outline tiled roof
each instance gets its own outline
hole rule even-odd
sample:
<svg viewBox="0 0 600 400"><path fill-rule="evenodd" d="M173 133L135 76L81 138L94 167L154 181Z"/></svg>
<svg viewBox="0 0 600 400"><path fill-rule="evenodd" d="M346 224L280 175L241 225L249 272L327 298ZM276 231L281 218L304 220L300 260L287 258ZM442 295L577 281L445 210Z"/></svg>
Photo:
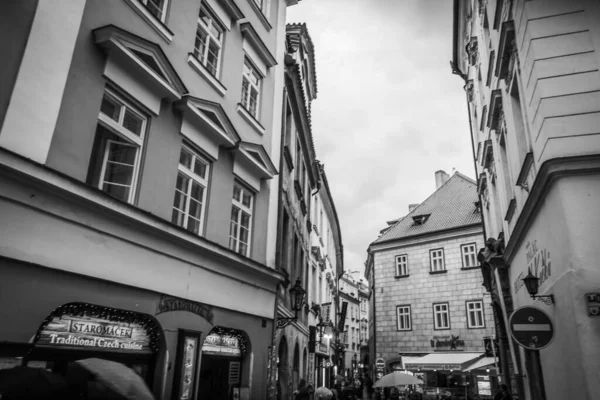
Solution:
<svg viewBox="0 0 600 400"><path fill-rule="evenodd" d="M311 75L312 79L312 85L314 88L314 97L316 100L318 94L316 71L315 52L313 43L307 28L306 23L288 23L286 26L288 46L294 51L298 48L299 42L298 38L294 38L294 36L289 34L294 31L300 31L300 34L306 38L307 49L309 53L309 57L311 65L312 73Z"/></svg>
<svg viewBox="0 0 600 400"><path fill-rule="evenodd" d="M429 197L403 218L398 219L393 225L383 230L381 236L372 243L375 244L413 236L426 234L449 229L462 227L481 223L481 214L477 209L475 204L478 200L476 188L476 182L457 172L453 176ZM429 215L422 225L416 224L412 217Z"/></svg>

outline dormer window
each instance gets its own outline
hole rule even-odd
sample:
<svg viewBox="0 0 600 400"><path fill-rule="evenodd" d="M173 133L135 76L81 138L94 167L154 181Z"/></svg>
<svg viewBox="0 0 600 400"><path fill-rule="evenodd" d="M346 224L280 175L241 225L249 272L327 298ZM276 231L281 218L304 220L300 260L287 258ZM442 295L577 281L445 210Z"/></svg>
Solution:
<svg viewBox="0 0 600 400"><path fill-rule="evenodd" d="M412 217L413 221L414 221L414 225L423 225L427 220L430 215L431 214L425 214L421 215L416 215Z"/></svg>

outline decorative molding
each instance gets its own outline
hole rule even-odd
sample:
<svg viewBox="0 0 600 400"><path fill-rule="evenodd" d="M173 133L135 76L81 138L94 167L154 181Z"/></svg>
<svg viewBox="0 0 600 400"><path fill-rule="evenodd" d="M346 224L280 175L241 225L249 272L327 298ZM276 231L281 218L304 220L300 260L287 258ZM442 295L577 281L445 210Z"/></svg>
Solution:
<svg viewBox="0 0 600 400"><path fill-rule="evenodd" d="M530 189L528 185L528 178L531 167L532 169L534 159L533 152L526 153L526 155L516 182L516 186L520 186L528 192Z"/></svg>
<svg viewBox="0 0 600 400"><path fill-rule="evenodd" d="M477 64L479 57L478 46L478 42L477 37L472 36L466 46L466 52L468 55L470 65L474 66Z"/></svg>
<svg viewBox="0 0 600 400"><path fill-rule="evenodd" d="M220 96L224 97L227 92L227 88L220 82L218 78L211 74L208 70L192 53L188 53L188 64L209 83L209 85L213 87Z"/></svg>
<svg viewBox="0 0 600 400"><path fill-rule="evenodd" d="M271 53L266 45L262 40L256 31L249 22L245 22L240 25L240 30L242 34L252 45L262 60L268 67L272 67L277 64L275 57Z"/></svg>
<svg viewBox="0 0 600 400"><path fill-rule="evenodd" d="M516 210L516 199L514 198L513 197L509 203L506 214L504 220L510 224L511 221L514 214Z"/></svg>
<svg viewBox="0 0 600 400"><path fill-rule="evenodd" d="M161 21L148 10L145 5L138 0L126 0L124 1L143 18L159 35L166 43L170 44L174 37L174 33Z"/></svg>
<svg viewBox="0 0 600 400"><path fill-rule="evenodd" d="M250 113L241 103L238 103L237 110L240 115L246 120L253 129L255 131L263 137L266 131L265 129Z"/></svg>
<svg viewBox="0 0 600 400"><path fill-rule="evenodd" d="M237 153L243 156L253 167L258 176L262 179L270 179L278 173L267 152L262 145L241 141L237 145Z"/></svg>
<svg viewBox="0 0 600 400"><path fill-rule="evenodd" d="M556 180L561 177L589 174L600 174L600 154L593 155L566 157L555 158L548 160L542 164L530 189L530 193L520 213L505 249L504 258L509 265L515 252L519 247L537 215L545 199L546 195Z"/></svg>
<svg viewBox="0 0 600 400"><path fill-rule="evenodd" d="M268 32L272 30L273 28L266 16L265 16L263 12L258 6L254 0L248 0L252 8L260 21L264 26L267 31Z"/></svg>
<svg viewBox="0 0 600 400"><path fill-rule="evenodd" d="M497 56L495 75L500 79L506 79L508 75L510 61L513 56L513 52L516 52L515 33L514 23L512 20L502 23L498 48L498 58Z"/></svg>
<svg viewBox="0 0 600 400"><path fill-rule="evenodd" d="M229 15L234 22L245 18L245 16L241 10L237 5L234 0L217 0L223 7Z"/></svg>

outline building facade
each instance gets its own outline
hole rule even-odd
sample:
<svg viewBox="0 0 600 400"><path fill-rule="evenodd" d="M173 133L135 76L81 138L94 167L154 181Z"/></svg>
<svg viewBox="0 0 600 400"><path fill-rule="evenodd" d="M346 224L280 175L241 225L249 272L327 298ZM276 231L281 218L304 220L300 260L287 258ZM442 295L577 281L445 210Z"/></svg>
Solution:
<svg viewBox="0 0 600 400"><path fill-rule="evenodd" d="M345 308L345 320L339 326L343 326L342 337L341 341L344 347L343 359L344 373L343 375L349 378L353 378L358 369L358 364L360 360L360 304L358 284L348 272L339 279L339 307L340 305L343 318Z"/></svg>
<svg viewBox="0 0 600 400"><path fill-rule="evenodd" d="M29 1L2 3L0 32L13 40L0 45L4 60L0 99L0 225L0 298L22 306L1 308L0 355L4 365L23 363L59 370L66 362L85 357L101 357L119 361L136 368L158 398L266 398L269 351L278 283L285 280L284 274L276 270L270 238L276 235L277 188L273 183L280 157L282 101L284 86L285 22L286 8L296 1L126 0L107 3L96 0ZM112 327L99 333L97 326Z"/></svg>
<svg viewBox="0 0 600 400"><path fill-rule="evenodd" d="M360 352L358 369L360 373L369 371L370 367L370 356L368 343L370 335L369 332L369 304L370 292L368 283L361 278L358 285L359 305L360 309L359 314L359 333L360 331L359 340Z"/></svg>
<svg viewBox="0 0 600 400"><path fill-rule="evenodd" d="M428 387L442 387L451 390L461 389L463 394L466 386L472 394L491 395L491 387L477 384L478 378L468 372L475 361L487 361L486 366L493 368L494 358L485 359L484 338L494 335L494 325L489 296L481 285L481 272L476 257L477 251L483 244L481 217L477 202L476 183L458 172L449 178L445 172L439 171L435 173L437 190L421 204L413 205L406 216L390 222L378 238L368 247L367 278L373 282L375 325L375 352L372 358L383 359L386 365L384 373L396 370L405 370L420 376Z"/></svg>
<svg viewBox="0 0 600 400"><path fill-rule="evenodd" d="M487 243L480 253L484 283L492 295L499 327L500 351L506 384L522 399L596 398L600 388L598 377L600 369L600 320L597 316L600 273L594 265L600 253L594 241L600 222L596 201L600 192L600 143L597 126L600 115L599 87L600 31L596 22L600 17L600 5L593 1L469 1L455 0L453 72L464 79L474 154ZM509 321L517 309L532 313L531 307L550 318L552 328L551 343L521 344L511 338L515 328ZM528 276L537 282L539 299L532 298L522 279Z"/></svg>
<svg viewBox="0 0 600 400"><path fill-rule="evenodd" d="M276 383L277 397L283 399L288 399L297 387L300 379L306 379L308 372L309 331L308 326L310 307L308 301L298 305L298 310L293 310L294 300L290 289L299 284L306 293L306 300L315 295L311 291L310 279L311 259L311 238L312 224L310 220L312 193L319 186L319 170L316 159L309 114L310 104L316 97L316 72L314 68L314 51L312 42L304 24L288 24L286 28L286 42L284 62L285 68L285 86L283 92L281 154L279 181L279 211L277 268L286 276L285 283L280 286L277 308L278 321L274 339L274 348L278 357Z"/></svg>

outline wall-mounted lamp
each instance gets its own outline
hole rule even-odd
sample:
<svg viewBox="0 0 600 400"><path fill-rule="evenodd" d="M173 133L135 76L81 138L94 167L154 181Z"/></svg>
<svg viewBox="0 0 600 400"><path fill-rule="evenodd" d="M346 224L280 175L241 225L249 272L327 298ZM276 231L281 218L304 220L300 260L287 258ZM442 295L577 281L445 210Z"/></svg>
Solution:
<svg viewBox="0 0 600 400"><path fill-rule="evenodd" d="M285 327L297 319L297 314L302 308L304 301L304 296L306 292L302 287L300 278L298 278L295 285L290 289L291 297L291 305L294 312L294 317L285 318L277 318L276 329L281 329Z"/></svg>
<svg viewBox="0 0 600 400"><path fill-rule="evenodd" d="M539 287L539 278L532 274L530 268L527 276L522 279L526 287L526 288L532 299L537 299L541 300L544 304L549 305L554 304L554 298L552 294L548 295L537 295Z"/></svg>

